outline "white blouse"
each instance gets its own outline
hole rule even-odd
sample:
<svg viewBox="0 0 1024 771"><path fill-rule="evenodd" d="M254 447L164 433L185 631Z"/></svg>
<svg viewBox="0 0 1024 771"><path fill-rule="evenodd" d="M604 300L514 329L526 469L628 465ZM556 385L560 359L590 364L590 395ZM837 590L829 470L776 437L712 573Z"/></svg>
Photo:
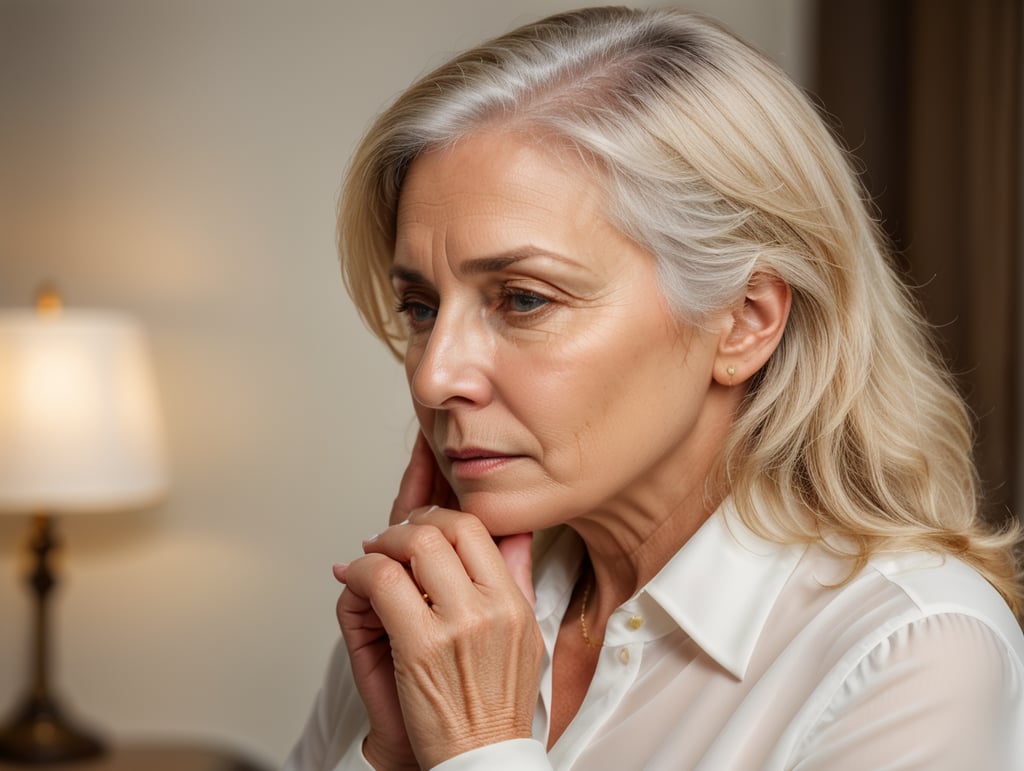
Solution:
<svg viewBox="0 0 1024 771"><path fill-rule="evenodd" d="M1024 635L997 592L973 570L956 559L918 553L879 556L847 583L848 565L817 547L789 547L766 542L747 531L727 503L703 526L650 583L610 618L595 675L579 712L549 752L545 751L551 702L551 660L560 624L569 602L583 553L577 536L565 528L546 543L535 567L536 613L547 651L534 723L534 739L503 742L457 756L436 767L437 771L615 770L642 769L718 771L774 770L813 771L1024 769ZM323 771L370 768L360 751L368 720L350 677L344 644L339 643L304 733L284 766L285 771Z"/></svg>

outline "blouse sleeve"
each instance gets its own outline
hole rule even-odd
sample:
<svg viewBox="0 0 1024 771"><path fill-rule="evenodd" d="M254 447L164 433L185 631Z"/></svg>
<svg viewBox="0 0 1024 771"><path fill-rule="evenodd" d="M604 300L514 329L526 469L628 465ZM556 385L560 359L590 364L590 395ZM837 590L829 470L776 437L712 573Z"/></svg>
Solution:
<svg viewBox="0 0 1024 771"><path fill-rule="evenodd" d="M481 747L456 756L434 767L431 771L548 771L552 768L543 745L538 741L531 739L516 739Z"/></svg>
<svg viewBox="0 0 1024 771"><path fill-rule="evenodd" d="M998 632L983 622L966 615L949 613L926 617L902 627L863 654L802 743L791 771L860 771L867 769L954 771L971 768L1005 771L1021 768L1024 756L1024 668L1019 657Z"/></svg>
<svg viewBox="0 0 1024 771"><path fill-rule="evenodd" d="M369 728L366 713L351 676L346 648L340 639L332 655L325 680L318 694L302 734L283 765L282 771L373 771L373 767L366 761L362 753L362 744Z"/></svg>

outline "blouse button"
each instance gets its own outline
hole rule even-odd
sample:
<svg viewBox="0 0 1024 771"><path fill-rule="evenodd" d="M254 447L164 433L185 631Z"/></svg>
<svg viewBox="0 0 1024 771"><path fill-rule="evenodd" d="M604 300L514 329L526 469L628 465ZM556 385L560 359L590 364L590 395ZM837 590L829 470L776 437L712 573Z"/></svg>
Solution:
<svg viewBox="0 0 1024 771"><path fill-rule="evenodd" d="M638 615L634 615L629 619L628 623L629 627L633 630L639 630L644 624L644 618Z"/></svg>
<svg viewBox="0 0 1024 771"><path fill-rule="evenodd" d="M618 654L620 662L624 665L629 664L630 656L629 649L625 647L620 649L619 654Z"/></svg>

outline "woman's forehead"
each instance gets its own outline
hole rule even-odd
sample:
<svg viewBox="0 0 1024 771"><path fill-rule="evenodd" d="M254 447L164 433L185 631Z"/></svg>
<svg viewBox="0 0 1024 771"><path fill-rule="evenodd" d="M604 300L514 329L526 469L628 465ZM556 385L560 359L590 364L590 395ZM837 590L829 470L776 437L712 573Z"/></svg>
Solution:
<svg viewBox="0 0 1024 771"><path fill-rule="evenodd" d="M418 157L410 166L399 197L396 224L396 251L424 239L442 239L457 247L460 240L482 237L511 240L500 251L512 249L515 241L536 241L539 234L548 233L553 237L567 235L574 230L587 230L605 219L604 192L595 178L578 163L540 147L533 141L520 135L486 133L465 138L454 146L433 150Z"/></svg>

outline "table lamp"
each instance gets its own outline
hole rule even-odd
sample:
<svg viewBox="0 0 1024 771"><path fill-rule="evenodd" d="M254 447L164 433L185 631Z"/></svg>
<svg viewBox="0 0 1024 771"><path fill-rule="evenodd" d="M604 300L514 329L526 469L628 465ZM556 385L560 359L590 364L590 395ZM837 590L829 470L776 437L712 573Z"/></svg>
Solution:
<svg viewBox="0 0 1024 771"><path fill-rule="evenodd" d="M52 516L142 508L156 502L167 487L154 382L141 328L126 315L111 312L64 309L55 291L41 290L35 311L0 311L0 514L35 515L31 545L34 566L28 581L36 600L30 690L9 723L0 725L0 758L35 764L73 760L103 754L104 744L73 724L66 716L49 689L48 600L56 583L47 558L56 545Z"/></svg>

